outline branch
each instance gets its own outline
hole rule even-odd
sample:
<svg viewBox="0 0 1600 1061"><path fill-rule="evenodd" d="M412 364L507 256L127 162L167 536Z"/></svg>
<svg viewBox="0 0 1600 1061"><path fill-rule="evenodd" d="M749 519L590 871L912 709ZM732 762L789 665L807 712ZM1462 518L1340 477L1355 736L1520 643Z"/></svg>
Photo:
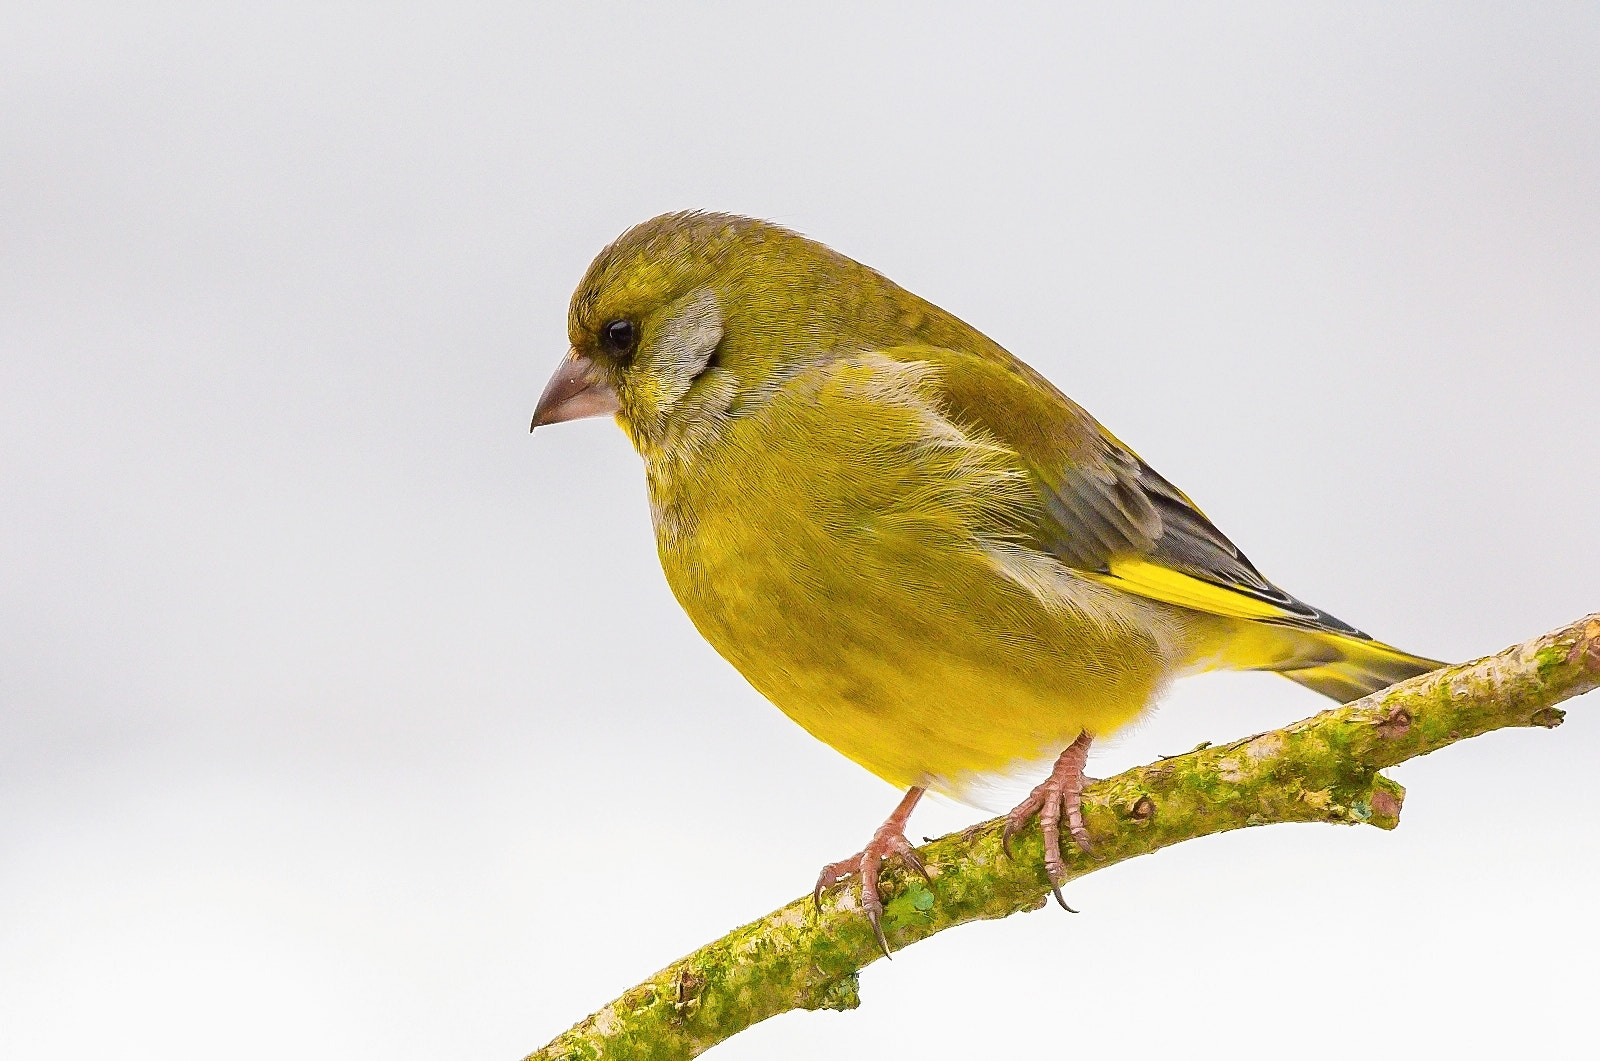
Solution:
<svg viewBox="0 0 1600 1061"><path fill-rule="evenodd" d="M1378 771L1480 734L1505 727L1556 727L1564 716L1554 705L1600 686L1600 612L1559 630L1486 658L1420 676L1279 730L1170 758L1092 784L1084 793L1084 818L1093 842L1093 855L1082 854L1070 842L1062 849L1070 879L1189 839L1250 826L1284 822L1323 822L1396 828L1405 790ZM857 973L882 955L853 890L846 887L815 912L809 894L663 968L526 1059L688 1059L765 1018L794 1009L849 1009L859 1005ZM917 849L933 880L887 868L883 878L884 930L895 950L959 924L1039 909L1049 894L1037 824L1013 838L1014 860L1001 853L999 818Z"/></svg>

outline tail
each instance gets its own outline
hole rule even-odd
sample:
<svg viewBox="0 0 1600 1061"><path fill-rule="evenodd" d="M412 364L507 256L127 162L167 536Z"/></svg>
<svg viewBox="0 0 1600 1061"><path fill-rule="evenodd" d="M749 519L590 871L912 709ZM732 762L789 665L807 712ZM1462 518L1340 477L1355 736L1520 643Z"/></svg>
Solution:
<svg viewBox="0 0 1600 1061"><path fill-rule="evenodd" d="M1346 703L1414 676L1444 667L1445 663L1410 654L1378 641L1335 633L1318 633L1314 635L1319 647L1333 657L1312 666L1277 671L1292 681L1342 703Z"/></svg>
<svg viewBox="0 0 1600 1061"><path fill-rule="evenodd" d="M1104 573L1079 573L1117 589L1182 609L1186 628L1195 636L1193 670L1266 670L1280 673L1294 682L1343 703L1447 665L1385 645L1327 613L1301 602L1266 581L1233 549L1231 570L1197 574L1145 557L1113 557Z"/></svg>

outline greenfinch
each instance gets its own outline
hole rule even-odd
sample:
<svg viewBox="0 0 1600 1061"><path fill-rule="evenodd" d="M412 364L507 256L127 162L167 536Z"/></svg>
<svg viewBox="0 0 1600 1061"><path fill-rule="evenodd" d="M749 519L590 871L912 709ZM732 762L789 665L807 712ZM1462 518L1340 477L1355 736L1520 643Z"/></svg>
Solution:
<svg viewBox="0 0 1600 1061"><path fill-rule="evenodd" d="M768 699L804 729L907 794L861 852L824 868L814 894L852 876L884 952L877 874L885 857L921 868L903 829L925 789L961 796L977 780L1055 761L1046 778L1007 818L1006 839L1037 815L1044 835L1046 872L1060 901L1062 831L1087 850L1080 803L1088 745L1138 719L1177 677L1214 669L1269 670L1342 702L1442 665L1388 646L1277 588L1176 488L1037 372L971 326L832 249L768 222L717 213L683 212L660 216L628 230L595 258L570 301L570 350L537 403L533 426L613 414L643 459L659 556L670 587L703 637Z"/></svg>

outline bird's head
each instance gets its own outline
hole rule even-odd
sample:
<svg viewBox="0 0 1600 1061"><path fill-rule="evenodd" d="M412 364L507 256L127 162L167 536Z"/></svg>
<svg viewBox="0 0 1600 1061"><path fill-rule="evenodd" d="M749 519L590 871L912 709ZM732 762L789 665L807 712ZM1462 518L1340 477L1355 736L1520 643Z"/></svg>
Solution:
<svg viewBox="0 0 1600 1061"><path fill-rule="evenodd" d="M571 349L538 402L532 426L612 413L646 456L676 439L710 430L742 402L786 377L786 370L822 352L864 340L861 330L892 311L893 294L910 297L873 271L793 232L765 222L724 214L689 212L663 215L630 229L597 256L573 295L568 324Z"/></svg>

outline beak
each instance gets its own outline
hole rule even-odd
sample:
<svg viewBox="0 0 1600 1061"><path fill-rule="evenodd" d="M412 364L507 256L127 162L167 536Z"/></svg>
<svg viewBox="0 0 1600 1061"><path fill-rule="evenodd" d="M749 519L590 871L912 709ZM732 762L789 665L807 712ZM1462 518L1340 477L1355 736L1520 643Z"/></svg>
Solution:
<svg viewBox="0 0 1600 1061"><path fill-rule="evenodd" d="M616 392L602 379L595 363L571 350L547 385L536 406L530 430L545 425L591 417L615 414L619 408Z"/></svg>

